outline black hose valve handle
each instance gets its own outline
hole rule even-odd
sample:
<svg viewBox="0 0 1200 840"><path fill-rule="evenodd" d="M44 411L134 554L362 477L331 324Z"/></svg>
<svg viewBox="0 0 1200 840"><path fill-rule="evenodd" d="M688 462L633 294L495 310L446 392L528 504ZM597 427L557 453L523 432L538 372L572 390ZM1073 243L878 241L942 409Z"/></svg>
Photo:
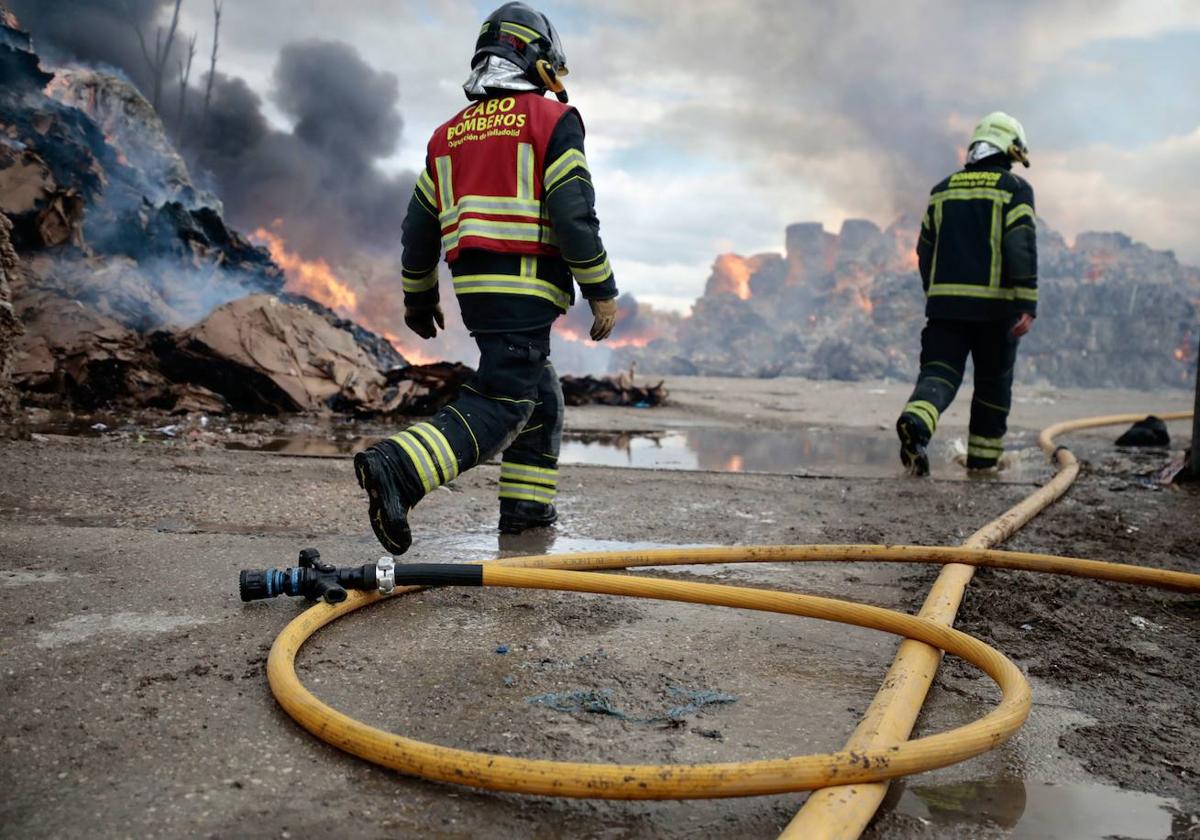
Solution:
<svg viewBox="0 0 1200 840"><path fill-rule="evenodd" d="M378 563L352 567L339 568L321 560L319 552L311 547L300 551L297 566L284 569L244 570L239 575L239 594L243 602L273 598L281 595L302 596L311 601L323 600L329 603L339 603L347 599L347 589L375 590L389 592L394 588L394 562L391 557L383 557Z"/></svg>

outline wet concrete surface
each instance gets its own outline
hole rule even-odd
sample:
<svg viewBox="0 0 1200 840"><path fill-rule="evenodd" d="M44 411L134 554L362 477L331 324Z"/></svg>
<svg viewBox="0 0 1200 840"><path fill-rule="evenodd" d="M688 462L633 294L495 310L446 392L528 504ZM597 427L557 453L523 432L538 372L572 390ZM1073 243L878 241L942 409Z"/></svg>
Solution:
<svg viewBox="0 0 1200 840"><path fill-rule="evenodd" d="M1115 836L1151 840L1163 840L1171 835L1176 823L1172 812L1178 807L1172 799L1098 784L1038 782L1000 778L941 785L899 784L900 794L893 807L897 815L911 818L938 831L954 835L974 831L973 837L1000 833L1011 840L1104 840Z"/></svg>
<svg viewBox="0 0 1200 840"><path fill-rule="evenodd" d="M292 564L299 548L312 544L338 564L359 564L379 556L346 460L268 457L165 439L99 438L0 442L0 590L0 688L6 712L0 725L0 825L13 837L470 836L571 837L775 836L805 795L676 803L591 802L488 794L410 779L351 758L309 736L278 710L262 672L270 642L303 605L283 599L247 605L236 601L237 570ZM319 697L344 712L411 737L505 754L570 760L663 762L748 760L839 748L872 698L897 642L884 634L789 617L598 596L503 590L436 590L398 598L355 613L319 633L299 656L300 676ZM1010 742L985 756L897 784L868 837L1192 837L1200 815L1196 668L1162 663L1167 651L1195 649L1194 597L1069 582L1044 590L1029 577L990 573L969 589L964 625L1030 669L1036 700L1030 722ZM427 498L413 514L418 539L406 562L462 561L527 553L742 543L859 542L955 543L1027 494L1028 484L828 478L576 466L564 468L559 527L502 541L493 531L497 469L486 465ZM1196 570L1200 499L1193 491L1152 491L1141 479L1150 464L1109 456L1100 437L1086 437L1079 447L1096 465L1067 501L1017 541L1021 548L1121 559ZM916 607L937 570L895 566L754 564L637 571L843 597L910 611ZM928 734L975 719L997 694L985 676L951 659L943 668L917 730ZM1113 734L1133 713L1147 717L1164 735L1121 741ZM1112 662L1101 682L1058 664L1087 658L1089 648ZM562 700L603 697L601 712Z"/></svg>
<svg viewBox="0 0 1200 840"><path fill-rule="evenodd" d="M783 474L873 478L902 476L892 430L856 427L800 426L789 429L680 428L649 431L566 431L562 443L559 463L632 468L730 472L763 472ZM223 422L230 431L219 439L220 444L231 450L300 457L347 458L390 432L376 422L329 421L292 430L254 418L234 418ZM114 418L52 417L30 428L31 433L71 437L146 440L170 440L185 432L184 424L124 423ZM1052 472L1036 444L1035 435L1017 430L1006 440L1007 450L998 473L981 477L985 480L1024 481L1045 480ZM965 463L966 436L950 433L930 445L931 462L946 480L980 479L954 467Z"/></svg>

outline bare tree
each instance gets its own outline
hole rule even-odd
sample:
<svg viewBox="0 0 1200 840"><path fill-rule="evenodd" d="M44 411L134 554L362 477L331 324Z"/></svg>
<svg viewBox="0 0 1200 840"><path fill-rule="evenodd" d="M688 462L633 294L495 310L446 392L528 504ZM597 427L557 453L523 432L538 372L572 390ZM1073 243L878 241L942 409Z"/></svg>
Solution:
<svg viewBox="0 0 1200 840"><path fill-rule="evenodd" d="M213 0L213 12L214 16L213 39L209 73L207 77L202 121L207 125L209 111L217 64L220 24L223 5L224 0Z"/></svg>
<svg viewBox="0 0 1200 840"><path fill-rule="evenodd" d="M175 0L171 22L165 33L162 27L157 28L153 56L149 51L144 34L136 23L132 24L139 41L143 56L150 70L152 78L152 104L157 112L160 106L164 77L177 29L182 0ZM131 13L130 20L134 20Z"/></svg>
<svg viewBox="0 0 1200 840"><path fill-rule="evenodd" d="M196 54L196 48L197 36L193 35L189 40L186 60L179 59L179 97L176 127L176 136L179 143L183 140L185 124L188 89L192 65Z"/></svg>

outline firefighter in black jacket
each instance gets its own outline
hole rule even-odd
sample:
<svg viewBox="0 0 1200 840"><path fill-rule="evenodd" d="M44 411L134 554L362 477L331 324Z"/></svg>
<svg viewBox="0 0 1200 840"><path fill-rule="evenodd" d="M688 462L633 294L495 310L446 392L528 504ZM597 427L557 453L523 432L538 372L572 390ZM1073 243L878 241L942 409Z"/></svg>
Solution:
<svg viewBox="0 0 1200 840"><path fill-rule="evenodd" d="M432 339L445 324L439 301L437 266L444 249L465 324L481 349L479 368L455 401L431 417L355 455L356 478L368 494L370 523L380 542L393 554L404 553L412 542L407 513L424 495L501 452L499 528L505 534L554 523L557 465L563 418L563 398L557 374L549 360L551 323L573 303L575 282L594 313L591 339L604 340L615 326L617 288L599 233L581 118L568 102L561 79L568 71L559 36L546 16L519 2L502 5L482 24L465 92L471 104L435 131L404 222L402 263L406 324L422 338Z"/></svg>
<svg viewBox="0 0 1200 840"><path fill-rule="evenodd" d="M1037 305L1036 227L1033 190L1027 181L1011 172L1014 159L1029 167L1024 129L1018 121L1001 111L986 115L973 132L964 168L933 187L917 245L920 272L927 299L918 382L897 423L902 463L915 475L929 474L927 447L942 414L948 408L960 387L968 354L974 362L975 388L971 404L967 460L967 469L995 468L1003 451L1018 340L1032 327Z"/></svg>

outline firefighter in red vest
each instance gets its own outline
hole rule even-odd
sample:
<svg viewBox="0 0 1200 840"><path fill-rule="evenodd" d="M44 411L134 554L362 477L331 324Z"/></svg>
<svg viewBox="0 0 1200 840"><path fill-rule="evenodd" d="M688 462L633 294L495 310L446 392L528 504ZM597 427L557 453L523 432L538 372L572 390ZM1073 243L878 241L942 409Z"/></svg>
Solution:
<svg viewBox="0 0 1200 840"><path fill-rule="evenodd" d="M615 326L617 287L600 237L590 173L584 153L584 127L578 112L568 105L562 78L568 70L559 36L546 16L517 1L493 11L480 30L465 92L471 104L435 131L404 222L402 266L406 325L422 338L432 339L445 324L439 302L438 265L443 248L464 322L480 348L479 368L455 401L431 417L355 455L357 481L368 492L370 523L386 550L400 555L412 544L407 512L426 494L501 452L499 531L510 534L554 523L558 456L563 420L563 399L558 377L549 359L551 324L573 304L575 282L593 311L592 340L604 340Z"/></svg>

